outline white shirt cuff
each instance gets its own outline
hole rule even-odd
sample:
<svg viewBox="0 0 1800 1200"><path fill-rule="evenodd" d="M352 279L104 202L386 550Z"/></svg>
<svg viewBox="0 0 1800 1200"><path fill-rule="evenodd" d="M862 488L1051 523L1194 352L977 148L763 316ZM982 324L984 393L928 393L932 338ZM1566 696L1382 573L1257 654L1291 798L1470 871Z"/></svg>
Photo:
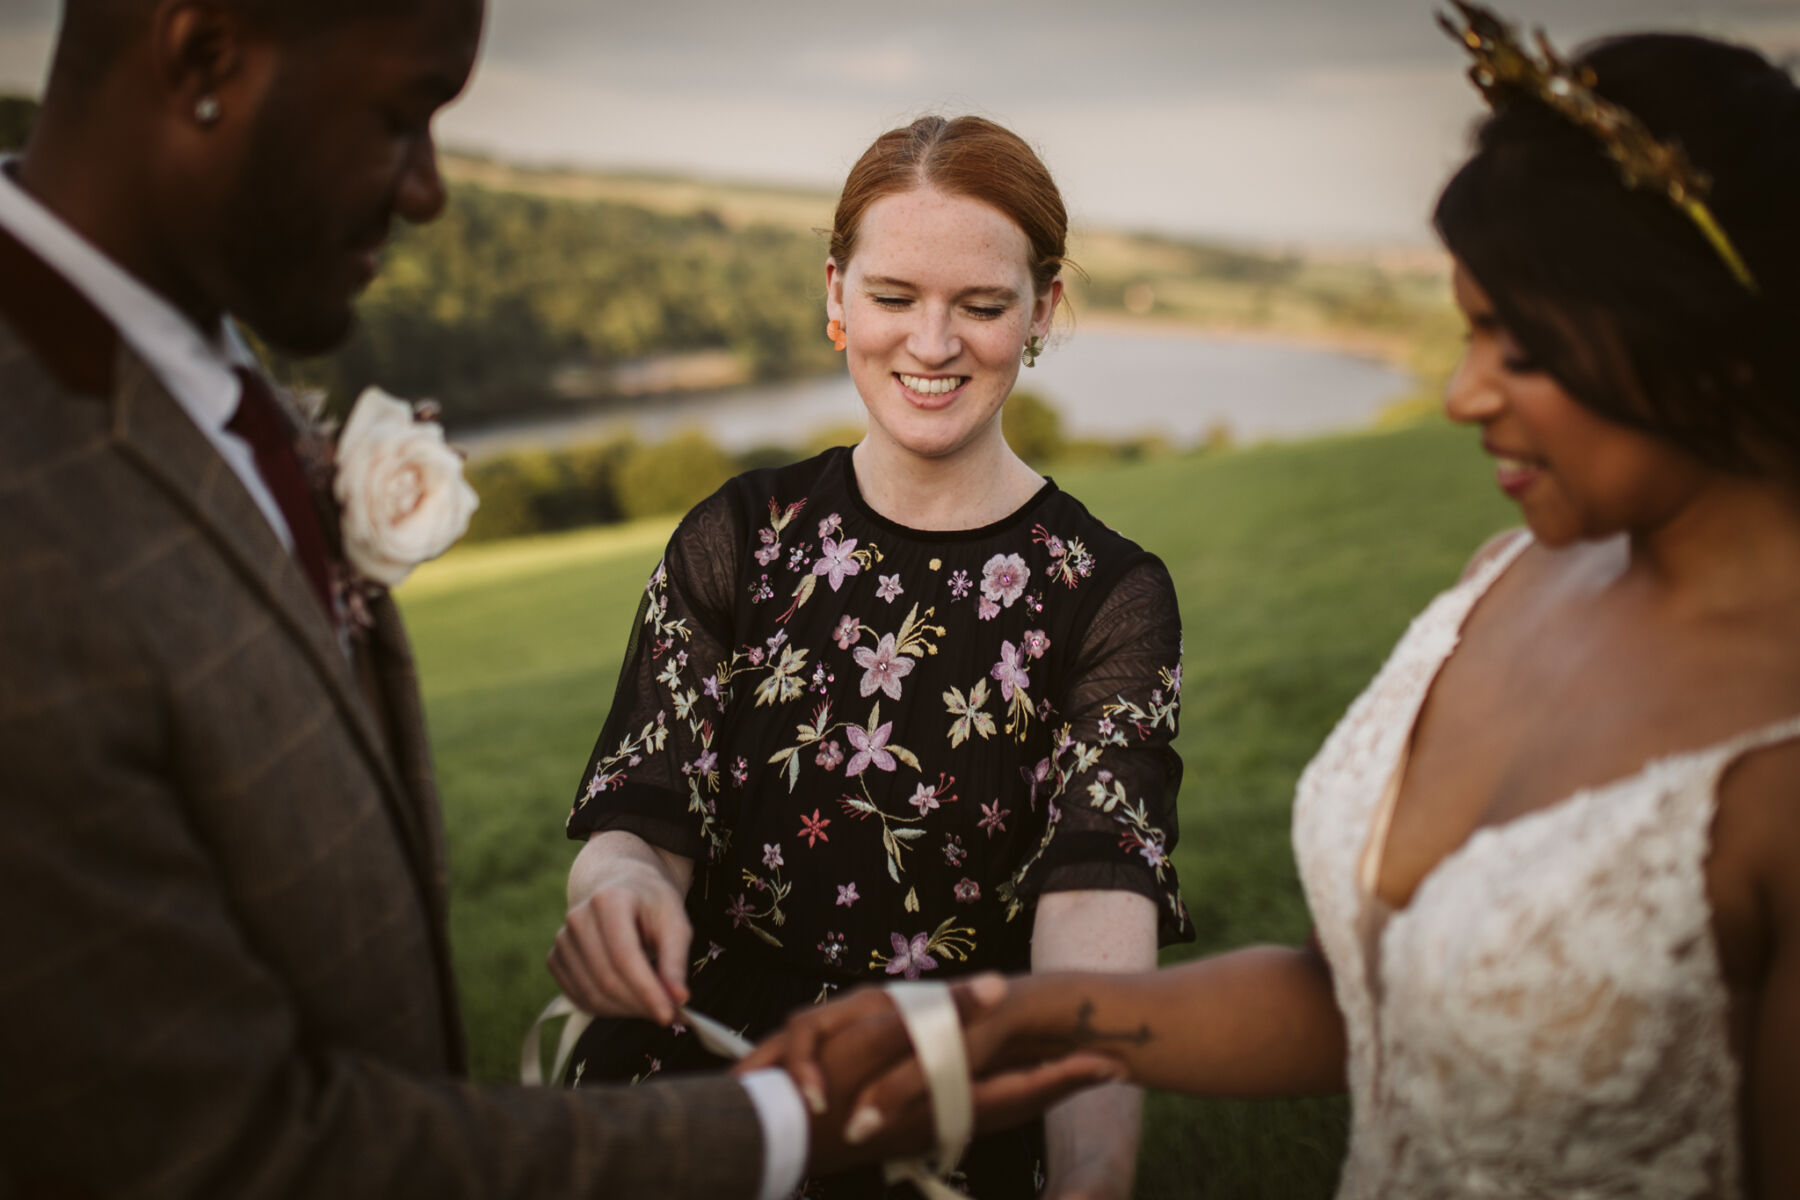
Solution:
<svg viewBox="0 0 1800 1200"><path fill-rule="evenodd" d="M809 1148L809 1124L807 1111L797 1088L787 1073L779 1068L766 1068L745 1074L740 1080L749 1095L761 1123L765 1150L759 1200L781 1200L796 1191L804 1174Z"/></svg>

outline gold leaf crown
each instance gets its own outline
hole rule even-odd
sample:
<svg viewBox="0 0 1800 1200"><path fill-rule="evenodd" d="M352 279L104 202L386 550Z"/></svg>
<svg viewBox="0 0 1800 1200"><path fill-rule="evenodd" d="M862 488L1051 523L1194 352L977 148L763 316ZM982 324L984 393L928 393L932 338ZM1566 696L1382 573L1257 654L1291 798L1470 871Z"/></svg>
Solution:
<svg viewBox="0 0 1800 1200"><path fill-rule="evenodd" d="M1736 279L1753 294L1758 290L1754 278L1704 201L1712 185L1708 174L1693 165L1678 142L1658 140L1633 113L1593 92L1597 80L1591 69L1571 66L1556 54L1541 29L1534 33L1541 59L1522 45L1511 27L1490 10L1464 0L1449 0L1465 19L1461 29L1441 12L1436 14L1439 25L1467 50L1474 62L1468 74L1491 108L1497 107L1504 92L1510 89L1533 98L1595 137L1615 164L1626 187L1659 190L1694 223Z"/></svg>

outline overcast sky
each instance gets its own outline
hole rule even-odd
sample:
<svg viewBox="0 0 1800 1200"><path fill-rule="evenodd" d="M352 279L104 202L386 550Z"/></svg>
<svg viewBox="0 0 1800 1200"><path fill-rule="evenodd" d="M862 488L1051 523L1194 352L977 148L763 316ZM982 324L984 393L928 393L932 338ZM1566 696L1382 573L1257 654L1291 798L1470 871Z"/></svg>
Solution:
<svg viewBox="0 0 1800 1200"><path fill-rule="evenodd" d="M525 161L652 169L833 188L874 135L924 112L979 112L1008 124L1036 145L1054 171L1077 221L1289 244L1423 244L1433 192L1459 157L1478 105L1460 53L1433 25L1431 0L898 0L877 4L848 0L491 0L487 40L471 90L440 121L440 141ZM1679 28L1729 36L1789 61L1800 59L1800 0L1514 0L1504 10L1524 24L1544 23L1560 48L1600 33L1636 28ZM0 0L0 88L34 94L40 89L57 11L55 0Z"/></svg>

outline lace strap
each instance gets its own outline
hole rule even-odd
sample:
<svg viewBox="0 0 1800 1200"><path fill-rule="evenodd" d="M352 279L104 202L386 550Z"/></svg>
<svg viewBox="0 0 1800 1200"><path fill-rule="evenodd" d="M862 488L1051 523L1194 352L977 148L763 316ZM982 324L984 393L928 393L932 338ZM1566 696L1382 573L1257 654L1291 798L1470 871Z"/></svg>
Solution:
<svg viewBox="0 0 1800 1200"><path fill-rule="evenodd" d="M1729 764L1747 753L1800 737L1800 714L1794 714L1786 718L1746 732L1719 744L1716 748L1721 766Z"/></svg>
<svg viewBox="0 0 1800 1200"><path fill-rule="evenodd" d="M1507 537L1507 542L1495 547L1492 541L1478 553L1480 560L1471 574L1462 582L1462 586L1471 592L1474 599L1484 594L1498 578L1534 540L1528 530L1521 528L1506 534L1498 535L1493 541L1498 541L1499 537Z"/></svg>

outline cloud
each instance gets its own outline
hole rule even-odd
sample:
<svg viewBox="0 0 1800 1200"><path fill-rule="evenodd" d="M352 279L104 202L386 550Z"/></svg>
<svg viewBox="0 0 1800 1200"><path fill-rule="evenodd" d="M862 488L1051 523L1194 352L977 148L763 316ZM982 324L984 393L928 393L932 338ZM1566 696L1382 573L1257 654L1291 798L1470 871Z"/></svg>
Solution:
<svg viewBox="0 0 1800 1200"><path fill-rule="evenodd" d="M45 25L39 28L24 27L16 31L0 31L0 91L37 96L41 93L51 49L51 29Z"/></svg>
<svg viewBox="0 0 1800 1200"><path fill-rule="evenodd" d="M660 0L647 4L585 0L493 0L481 65L471 90L439 122L443 141L536 162L655 169L834 188L873 136L924 112L979 112L1014 127L1045 154L1076 212L1088 221L1276 240L1424 241L1423 215L1441 181L1462 155L1478 103L1463 79L1464 64L1429 17L1442 0L1107 0L910 0L902 7L808 0ZM1508 0L1521 26L1546 25L1560 47L1621 27L1687 27L1742 38L1778 56L1800 55L1800 3L1795 0ZM36 92L47 61L55 0L0 0L0 87Z"/></svg>

